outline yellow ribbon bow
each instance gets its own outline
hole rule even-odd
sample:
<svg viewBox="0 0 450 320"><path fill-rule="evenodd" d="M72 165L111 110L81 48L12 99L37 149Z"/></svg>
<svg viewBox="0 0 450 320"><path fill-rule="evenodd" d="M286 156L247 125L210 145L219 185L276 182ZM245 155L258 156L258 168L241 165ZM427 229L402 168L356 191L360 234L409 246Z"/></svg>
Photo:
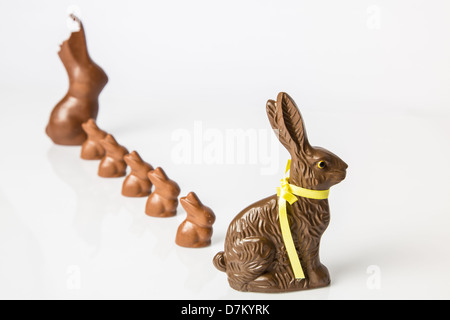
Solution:
<svg viewBox="0 0 450 320"><path fill-rule="evenodd" d="M287 202L291 205L299 199L295 196L321 200L322 199L327 199L329 194L329 190L312 190L303 188L289 184L289 178L290 174L288 173L290 170L291 160L288 160L284 178L281 181L281 187L277 187L277 194L279 198L278 202L279 212L279 217L282 235L285 247L296 279L304 279L305 277L293 240L287 216Z"/></svg>

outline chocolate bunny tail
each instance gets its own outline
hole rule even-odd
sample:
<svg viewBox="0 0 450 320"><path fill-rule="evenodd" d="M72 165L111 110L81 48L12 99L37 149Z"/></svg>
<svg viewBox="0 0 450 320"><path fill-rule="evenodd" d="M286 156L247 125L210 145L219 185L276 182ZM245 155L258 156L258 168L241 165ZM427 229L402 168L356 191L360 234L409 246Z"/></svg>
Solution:
<svg viewBox="0 0 450 320"><path fill-rule="evenodd" d="M226 272L225 260L224 256L224 252L222 251L218 253L217 253L213 259L213 263L216 268L220 271L222 272Z"/></svg>

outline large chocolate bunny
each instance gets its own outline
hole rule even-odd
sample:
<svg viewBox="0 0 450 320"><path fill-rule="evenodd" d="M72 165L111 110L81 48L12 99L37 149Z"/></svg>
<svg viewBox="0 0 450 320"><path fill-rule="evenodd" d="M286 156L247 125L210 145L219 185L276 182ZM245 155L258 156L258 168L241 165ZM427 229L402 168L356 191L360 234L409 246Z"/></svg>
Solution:
<svg viewBox="0 0 450 320"><path fill-rule="evenodd" d="M280 200L276 194L251 205L238 214L230 224L226 237L224 250L215 256L213 262L217 269L227 273L230 286L238 291L267 292L281 292L302 290L327 286L331 282L327 268L320 262L319 253L320 240L330 221L328 199L319 200L301 197L291 205L287 204L287 213L293 242L304 272L304 279L296 279L291 266L283 239L279 217L279 208ZM309 144L300 112L291 97L285 93L279 93L277 101L269 100L266 108L270 122L280 141L290 153L292 160L289 183L310 190L326 190L345 179L347 166L339 157L321 147L313 147Z"/></svg>
<svg viewBox="0 0 450 320"><path fill-rule="evenodd" d="M79 23L80 30L71 34L70 38L62 43L61 48L58 54L67 72L69 79L69 88L67 93L61 101L56 105L51 114L46 130L47 135L52 139L55 144L64 145L82 145L87 137L82 128L82 124L91 118L95 120L97 118L99 106L98 97L108 81L107 75L90 57L88 53L83 25L79 19L75 16L71 15L72 19Z"/></svg>

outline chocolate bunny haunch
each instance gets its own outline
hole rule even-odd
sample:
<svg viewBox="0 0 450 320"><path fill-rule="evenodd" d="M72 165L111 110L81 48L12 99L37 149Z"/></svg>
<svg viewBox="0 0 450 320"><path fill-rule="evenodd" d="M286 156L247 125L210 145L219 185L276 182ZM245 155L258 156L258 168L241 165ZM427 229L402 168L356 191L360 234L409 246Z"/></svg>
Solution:
<svg viewBox="0 0 450 320"><path fill-rule="evenodd" d="M108 78L104 71L91 59L88 53L83 25L79 19L71 14L72 19L78 22L80 26L80 30L72 33L68 40L64 41L58 54L67 72L69 79L69 88L67 93L63 99L56 105L51 114L49 122L46 128L47 135L52 139L55 144L64 145L81 145L87 138L86 134L83 130L81 125L91 118L95 120L98 114L98 97L108 81Z"/></svg>
<svg viewBox="0 0 450 320"><path fill-rule="evenodd" d="M323 287L329 285L330 277L327 268L320 262L319 253L320 240L330 221L328 199L318 200L299 196L297 201L287 207L288 219L294 245L304 273L304 279L296 279L294 275L283 239L279 217L279 199L276 194L251 205L238 214L231 223L226 236L224 250L215 256L213 262L217 269L227 273L229 283L232 288L241 291L264 292L268 293L294 291ZM280 141L290 153L292 161L291 165L289 183L296 186L311 190L326 190L345 179L347 166L340 158L323 148L311 146L308 141L301 114L292 98L285 93L279 93L277 101L269 100L266 107L269 120Z"/></svg>

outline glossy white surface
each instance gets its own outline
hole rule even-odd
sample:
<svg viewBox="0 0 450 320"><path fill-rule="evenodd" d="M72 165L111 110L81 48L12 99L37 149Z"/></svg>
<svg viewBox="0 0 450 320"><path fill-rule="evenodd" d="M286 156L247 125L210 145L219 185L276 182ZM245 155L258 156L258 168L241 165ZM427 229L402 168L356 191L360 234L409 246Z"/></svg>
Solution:
<svg viewBox="0 0 450 320"><path fill-rule="evenodd" d="M137 150L147 162L164 168L170 177L179 183L184 195L193 190L217 215L212 246L204 249L184 249L174 245L175 232L186 215L181 207L176 218L160 219L144 216L145 199L130 199L120 196L122 179L100 179L96 174L98 162L81 161L78 148L54 146L43 132L51 109L66 91L67 79L55 52L57 44L64 39L66 6L70 3L45 1L40 6L29 0L28 6L0 3L0 36L7 44L0 54L0 298L130 299L450 299L449 190L450 85L449 44L438 37L450 28L448 20L442 20L447 2L404 1L380 3L383 20L379 31L366 27L368 4L352 1L345 7L328 0L329 6L299 5L290 1L267 1L231 2L225 7L195 0L190 7L177 0L170 4L122 6L100 2L77 1L82 10L92 58L107 71L111 81L101 95L99 125L130 150ZM177 144L172 135L182 128L193 138L200 125L203 132L226 138L227 130L248 129L272 134L265 113L265 101L283 90L289 92L301 107L311 143L328 148L343 158L349 165L347 180L332 189L330 199L332 221L321 243L321 256L332 277L332 285L325 289L274 295L236 292L229 287L225 276L210 263L215 253L222 249L227 226L233 217L248 204L274 193L289 155L280 146L266 160L276 163L276 170L267 175L260 174L265 165L260 158L256 163L207 164L208 158L202 157L195 164L176 164L172 153ZM260 146L270 148L269 141L263 139ZM230 24L226 15L235 15ZM172 13L170 21L161 17Z"/></svg>

